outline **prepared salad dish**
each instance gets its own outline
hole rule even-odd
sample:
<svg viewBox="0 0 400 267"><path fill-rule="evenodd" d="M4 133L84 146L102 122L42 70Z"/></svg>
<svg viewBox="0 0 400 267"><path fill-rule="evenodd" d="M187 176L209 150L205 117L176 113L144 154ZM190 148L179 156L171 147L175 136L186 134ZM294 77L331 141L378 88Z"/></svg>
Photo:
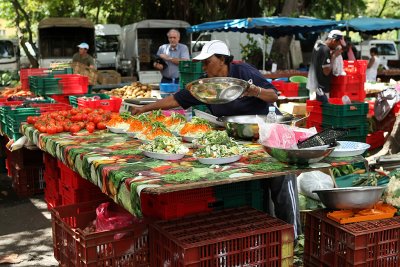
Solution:
<svg viewBox="0 0 400 267"><path fill-rule="evenodd" d="M237 155L241 155L245 152L245 148L241 145L233 143L229 144L220 144L208 145L204 147L198 148L194 154L195 158L222 158L229 157Z"/></svg>
<svg viewBox="0 0 400 267"><path fill-rule="evenodd" d="M190 151L189 150L185 145L184 146L178 138L174 136L170 137L164 136L157 136L155 139L150 142L146 144L141 145L140 148L141 149L145 151L158 153L171 154L184 154Z"/></svg>
<svg viewBox="0 0 400 267"><path fill-rule="evenodd" d="M208 121L204 119L198 117L194 117L191 121L186 123L179 132L180 136L182 136L198 138L202 136L205 133L212 130L212 128Z"/></svg>
<svg viewBox="0 0 400 267"><path fill-rule="evenodd" d="M129 128L129 126L130 126L128 121L130 120L132 116L131 115L129 112L124 112L122 113L113 115L109 121L106 124L107 127L110 128L124 129L125 130Z"/></svg>
<svg viewBox="0 0 400 267"><path fill-rule="evenodd" d="M204 146L218 144L235 145L237 144L235 140L233 138L229 137L227 132L226 131L212 130L205 133L198 138L193 140L193 143L198 146Z"/></svg>
<svg viewBox="0 0 400 267"><path fill-rule="evenodd" d="M185 116L181 114L174 112L171 115L166 117L163 122L170 131L175 132L179 132L184 126L187 121Z"/></svg>
<svg viewBox="0 0 400 267"><path fill-rule="evenodd" d="M164 121L166 117L162 112L162 110L154 110L147 114L147 115L152 122L158 121L156 122L162 122Z"/></svg>
<svg viewBox="0 0 400 267"><path fill-rule="evenodd" d="M143 140L152 140L156 138L158 136L163 136L170 137L174 136L171 131L168 130L165 125L160 122L153 122L150 127L148 127L143 131L136 134L136 138Z"/></svg>
<svg viewBox="0 0 400 267"><path fill-rule="evenodd" d="M151 122L148 116L147 116L143 114L139 114L141 115L133 116L129 121L129 127L127 130L128 133L139 133L151 128Z"/></svg>

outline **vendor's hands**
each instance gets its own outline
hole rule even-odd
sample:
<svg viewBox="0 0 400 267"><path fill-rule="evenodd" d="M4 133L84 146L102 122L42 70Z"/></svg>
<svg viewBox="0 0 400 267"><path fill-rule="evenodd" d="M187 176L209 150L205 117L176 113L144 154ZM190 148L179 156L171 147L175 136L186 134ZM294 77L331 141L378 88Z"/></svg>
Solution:
<svg viewBox="0 0 400 267"><path fill-rule="evenodd" d="M253 84L251 85L246 89L248 90L245 90L241 96L242 97L246 96L251 97L256 97L260 96L262 89L261 87L256 86Z"/></svg>
<svg viewBox="0 0 400 267"><path fill-rule="evenodd" d="M132 107L131 112L132 115L138 115L143 113L147 111L144 110L144 106L140 107Z"/></svg>
<svg viewBox="0 0 400 267"><path fill-rule="evenodd" d="M165 67L161 64L156 62L154 62L153 67L158 70L163 70L164 68Z"/></svg>

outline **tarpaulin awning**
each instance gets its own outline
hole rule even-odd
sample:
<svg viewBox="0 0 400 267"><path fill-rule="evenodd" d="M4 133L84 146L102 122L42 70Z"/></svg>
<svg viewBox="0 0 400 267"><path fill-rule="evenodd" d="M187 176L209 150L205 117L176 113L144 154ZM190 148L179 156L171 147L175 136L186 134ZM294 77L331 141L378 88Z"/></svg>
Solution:
<svg viewBox="0 0 400 267"><path fill-rule="evenodd" d="M373 35L379 34L391 30L400 29L400 19L375 18L365 17L359 17L361 18L356 18L341 22L339 26L343 29L358 32L363 32L368 34Z"/></svg>
<svg viewBox="0 0 400 267"><path fill-rule="evenodd" d="M338 22L337 21L312 18L302 18L280 17L261 17L257 18L246 18L238 19L222 20L211 22L207 22L189 27L187 30L190 33L208 31L224 31L243 32L263 34L273 37L278 37L300 33L318 32L327 31L338 26Z"/></svg>

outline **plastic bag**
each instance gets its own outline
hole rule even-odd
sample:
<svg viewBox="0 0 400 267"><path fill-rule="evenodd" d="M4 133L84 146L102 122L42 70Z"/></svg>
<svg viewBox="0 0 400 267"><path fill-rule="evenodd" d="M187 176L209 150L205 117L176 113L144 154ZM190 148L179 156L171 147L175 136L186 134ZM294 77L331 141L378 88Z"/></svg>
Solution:
<svg viewBox="0 0 400 267"><path fill-rule="evenodd" d="M300 174L297 178L297 184L299 193L314 199L319 200L319 196L315 193L311 193L315 190L324 189L329 189L334 188L334 183L331 177L331 176L328 175L320 171L312 171L310 172L305 172Z"/></svg>
<svg viewBox="0 0 400 267"><path fill-rule="evenodd" d="M311 136L317 133L316 128L306 129L282 124L272 123L267 123L261 118L257 116L257 120L259 129L259 142L265 146L281 148L285 148L296 149L298 141L306 139Z"/></svg>
<svg viewBox="0 0 400 267"><path fill-rule="evenodd" d="M99 205L96 209L96 220L95 224L96 228L96 232L113 230L123 228L131 225L138 219L134 216L124 209L115 204L110 202L106 202Z"/></svg>

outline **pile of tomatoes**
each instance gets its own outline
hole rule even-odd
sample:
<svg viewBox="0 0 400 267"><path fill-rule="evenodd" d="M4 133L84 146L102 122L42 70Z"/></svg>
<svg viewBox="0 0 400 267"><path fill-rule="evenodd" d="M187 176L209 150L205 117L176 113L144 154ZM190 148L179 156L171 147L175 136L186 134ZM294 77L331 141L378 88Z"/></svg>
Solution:
<svg viewBox="0 0 400 267"><path fill-rule="evenodd" d="M81 130L86 129L90 133L94 132L96 129L101 130L106 129L106 123L110 120L112 116L117 115L117 113L113 113L110 111L106 111L102 109L80 108L73 108L75 109L50 112L48 112L39 116L31 116L27 117L27 123L33 124L36 129L43 133L53 134L63 132L68 132L75 133Z"/></svg>

